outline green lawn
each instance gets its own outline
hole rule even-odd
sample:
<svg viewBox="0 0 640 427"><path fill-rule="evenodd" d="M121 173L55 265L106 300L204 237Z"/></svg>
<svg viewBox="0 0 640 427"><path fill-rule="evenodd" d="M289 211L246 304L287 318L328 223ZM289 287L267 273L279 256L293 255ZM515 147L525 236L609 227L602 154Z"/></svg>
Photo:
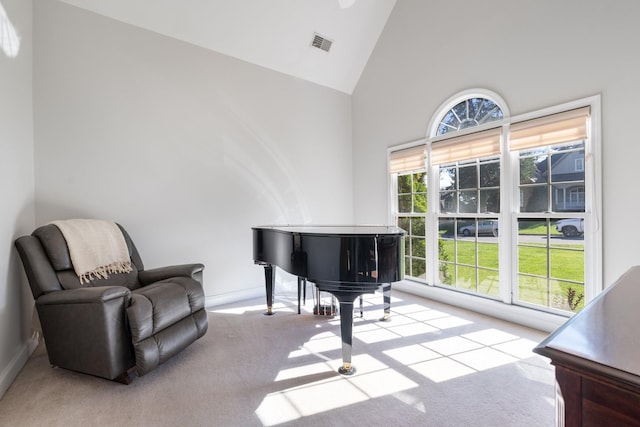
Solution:
<svg viewBox="0 0 640 427"><path fill-rule="evenodd" d="M584 246L579 244L565 244L552 239L548 247L543 243L523 243L518 246L518 291L520 301L565 310L578 311L584 304L584 261ZM493 296L498 296L498 243L477 243L473 240L466 240L441 239L440 256L440 274L442 282L458 288ZM538 226L520 230L520 235L546 235L546 228L543 224ZM454 243L457 243L457 259L454 250Z"/></svg>

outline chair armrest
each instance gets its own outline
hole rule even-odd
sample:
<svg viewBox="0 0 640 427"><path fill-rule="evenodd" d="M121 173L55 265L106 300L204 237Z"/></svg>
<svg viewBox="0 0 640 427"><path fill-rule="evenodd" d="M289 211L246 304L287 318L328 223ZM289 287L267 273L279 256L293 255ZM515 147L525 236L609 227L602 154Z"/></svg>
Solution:
<svg viewBox="0 0 640 427"><path fill-rule="evenodd" d="M38 305L82 304L103 303L120 298L124 298L128 301L132 292L127 288L122 286L105 286L103 287L89 287L51 292L40 297L37 301Z"/></svg>
<svg viewBox="0 0 640 427"><path fill-rule="evenodd" d="M148 270L140 271L138 276L140 283L144 286L159 281L173 277L180 277L180 276L192 278L202 284L202 272L204 268L204 264L196 263L194 264L186 264L162 267Z"/></svg>
<svg viewBox="0 0 640 427"><path fill-rule="evenodd" d="M127 325L126 308L131 304L131 292L128 288L119 286L106 286L102 287L86 287L52 292L42 295L35 301L50 362L53 365L110 379L116 378L135 365L132 343Z"/></svg>

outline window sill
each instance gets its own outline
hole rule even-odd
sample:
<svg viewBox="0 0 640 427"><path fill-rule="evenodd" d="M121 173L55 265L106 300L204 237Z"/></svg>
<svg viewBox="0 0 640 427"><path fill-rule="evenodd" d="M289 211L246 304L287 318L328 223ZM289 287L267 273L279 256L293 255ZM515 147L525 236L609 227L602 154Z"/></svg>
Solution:
<svg viewBox="0 0 640 427"><path fill-rule="evenodd" d="M458 292L406 280L404 280L393 284L392 288L454 306L462 308L507 321L542 331L552 332L566 322L570 318L533 309L519 306L505 304L501 302Z"/></svg>

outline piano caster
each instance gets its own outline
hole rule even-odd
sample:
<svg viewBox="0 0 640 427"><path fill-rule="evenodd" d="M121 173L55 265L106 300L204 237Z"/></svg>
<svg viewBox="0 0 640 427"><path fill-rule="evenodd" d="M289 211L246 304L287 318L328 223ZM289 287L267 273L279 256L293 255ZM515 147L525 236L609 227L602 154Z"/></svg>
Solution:
<svg viewBox="0 0 640 427"><path fill-rule="evenodd" d="M267 309L268 310L264 313L262 314L269 316L275 314L273 311L272 306L268 306Z"/></svg>
<svg viewBox="0 0 640 427"><path fill-rule="evenodd" d="M338 370L339 373L343 375L349 376L355 374L356 370L351 364L352 363L347 363L345 362Z"/></svg>

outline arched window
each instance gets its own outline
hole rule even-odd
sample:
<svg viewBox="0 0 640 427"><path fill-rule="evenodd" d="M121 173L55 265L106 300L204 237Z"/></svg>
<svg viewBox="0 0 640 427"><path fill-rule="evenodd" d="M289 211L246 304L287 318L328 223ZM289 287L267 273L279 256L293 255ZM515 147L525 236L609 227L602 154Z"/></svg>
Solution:
<svg viewBox="0 0 640 427"><path fill-rule="evenodd" d="M488 123L502 120L509 115L507 106L503 99L496 93L483 89L471 89L459 93L453 96L440 105L431 120L427 137L436 137L484 125Z"/></svg>
<svg viewBox="0 0 640 427"><path fill-rule="evenodd" d="M439 122L436 135L442 135L454 131L458 131L473 127L489 122L503 119L503 111L495 102L490 99L481 97L473 97L460 102L447 111Z"/></svg>
<svg viewBox="0 0 640 427"><path fill-rule="evenodd" d="M408 278L429 286L453 289L510 304L528 307L565 315L579 310L601 290L601 234L597 213L600 209L600 172L597 158L600 152L599 125L600 98L596 96L512 117L500 96L487 90L473 89L456 94L441 104L432 115L425 138L389 148L391 215L396 224L407 231L405 250L405 271ZM581 224L577 234L569 238L561 231L566 219Z"/></svg>

